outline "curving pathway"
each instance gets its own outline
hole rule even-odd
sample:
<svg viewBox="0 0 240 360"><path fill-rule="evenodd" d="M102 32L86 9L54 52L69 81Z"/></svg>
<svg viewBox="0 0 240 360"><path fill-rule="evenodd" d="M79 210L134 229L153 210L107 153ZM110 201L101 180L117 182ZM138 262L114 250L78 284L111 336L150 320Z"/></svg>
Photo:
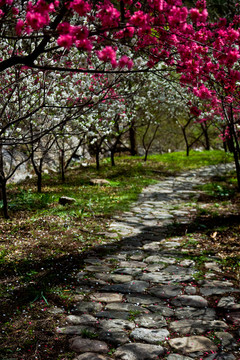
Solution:
<svg viewBox="0 0 240 360"><path fill-rule="evenodd" d="M66 319L66 327L57 328L58 333L69 334L69 348L76 353L75 360L149 360L153 359L180 360L202 359L209 360L240 360L239 326L240 322L240 304L235 302L235 296L240 290L224 278L216 257L210 257L205 264L206 273L201 279L195 263L188 255L188 248L182 246L182 237L168 236L170 224L177 223L187 227L196 209L193 200L197 195L193 187L204 182L214 175L228 171L233 165L220 165L184 173L177 177L170 177L165 180L144 189L138 200L132 207L130 211L114 218L109 227L109 236L113 238L109 243L95 249L85 260L85 267L77 276L79 284L77 300L71 314Z"/></svg>

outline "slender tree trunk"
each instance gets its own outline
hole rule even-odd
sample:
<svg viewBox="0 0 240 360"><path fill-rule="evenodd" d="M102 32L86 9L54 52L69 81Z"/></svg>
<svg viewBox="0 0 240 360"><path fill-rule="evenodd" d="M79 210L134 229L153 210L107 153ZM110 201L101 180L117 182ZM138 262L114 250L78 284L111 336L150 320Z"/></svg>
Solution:
<svg viewBox="0 0 240 360"><path fill-rule="evenodd" d="M114 159L115 152L115 148L113 149L111 149L111 165L114 166L115 166L115 157Z"/></svg>
<svg viewBox="0 0 240 360"><path fill-rule="evenodd" d="M4 217L5 219L9 219L8 206L7 194L6 187L6 182L7 184L6 180L1 178L0 182L1 190L3 205L3 211Z"/></svg>
<svg viewBox="0 0 240 360"><path fill-rule="evenodd" d="M233 150L234 159L236 171L238 186L238 190L240 193L240 173L239 154L239 147L237 137L235 133L233 120L233 116L230 116L230 127L229 125L230 135L229 142L232 150ZM235 143L234 141L235 139Z"/></svg>
<svg viewBox="0 0 240 360"><path fill-rule="evenodd" d="M64 184L65 181L65 175L64 160L65 153L64 149L61 149L60 152L60 167L61 179Z"/></svg>
<svg viewBox="0 0 240 360"><path fill-rule="evenodd" d="M95 156L96 158L96 167L98 171L100 168L100 152L98 148L97 147Z"/></svg>
<svg viewBox="0 0 240 360"><path fill-rule="evenodd" d="M5 177L4 171L3 158L3 150L2 143L0 143L0 200L4 201L3 202L3 214L5 219L9 219L8 206L7 194L6 187L7 181Z"/></svg>
<svg viewBox="0 0 240 360"><path fill-rule="evenodd" d="M208 133L208 130L206 124L201 123L201 128L202 128L205 140L205 150L208 150L209 152L210 148L210 141Z"/></svg>
<svg viewBox="0 0 240 360"><path fill-rule="evenodd" d="M227 146L226 141L223 141L223 148L225 152L228 152L228 150Z"/></svg>
<svg viewBox="0 0 240 360"><path fill-rule="evenodd" d="M149 149L146 149L145 152L144 160L146 163L147 160Z"/></svg>
<svg viewBox="0 0 240 360"><path fill-rule="evenodd" d="M136 147L136 132L134 127L134 123L133 123L129 130L129 134L130 146L130 152L132 156L135 156L137 154Z"/></svg>
<svg viewBox="0 0 240 360"><path fill-rule="evenodd" d="M181 126L181 127L183 134L184 139L186 147L186 156L189 156L190 148L188 141L188 140L186 132L186 128L183 126Z"/></svg>

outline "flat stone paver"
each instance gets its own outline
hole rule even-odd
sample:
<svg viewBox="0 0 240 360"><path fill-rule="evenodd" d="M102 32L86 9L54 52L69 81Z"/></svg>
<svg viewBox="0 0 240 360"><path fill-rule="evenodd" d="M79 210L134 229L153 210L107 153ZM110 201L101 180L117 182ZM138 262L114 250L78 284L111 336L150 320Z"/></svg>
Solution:
<svg viewBox="0 0 240 360"><path fill-rule="evenodd" d="M168 226L177 223L187 227L196 211L196 203L191 199L199 197L193 187L210 180L211 176L223 174L233 167L227 164L189 171L175 177L169 177L144 189L129 211L114 217L105 236L109 236L110 244L106 242L98 248L104 249L104 253L93 248L84 261L84 265L75 276L79 284L76 290L76 301L60 325L56 328L56 332L67 336L69 340L69 350L76 352L75 360L192 360L235 360L240 359L239 331L240 319L239 287L223 277L222 268L213 257L209 256L203 268L205 272L204 276L198 280L198 269L195 261L190 258L189 252L197 245L193 244L182 248L183 237L172 234L168 237ZM57 316L64 316L61 311Z"/></svg>

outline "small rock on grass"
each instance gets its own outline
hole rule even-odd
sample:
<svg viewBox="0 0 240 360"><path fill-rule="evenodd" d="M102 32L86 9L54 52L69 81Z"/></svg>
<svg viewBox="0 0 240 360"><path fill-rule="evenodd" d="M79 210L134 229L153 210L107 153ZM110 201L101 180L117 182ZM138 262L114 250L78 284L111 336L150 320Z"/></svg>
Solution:
<svg viewBox="0 0 240 360"><path fill-rule="evenodd" d="M59 198L59 204L63 205L72 204L76 202L76 199L70 197L64 196L63 196Z"/></svg>
<svg viewBox="0 0 240 360"><path fill-rule="evenodd" d="M104 179L91 179L90 182L91 185L101 185L99 186L104 185L110 185L110 182L108 180Z"/></svg>

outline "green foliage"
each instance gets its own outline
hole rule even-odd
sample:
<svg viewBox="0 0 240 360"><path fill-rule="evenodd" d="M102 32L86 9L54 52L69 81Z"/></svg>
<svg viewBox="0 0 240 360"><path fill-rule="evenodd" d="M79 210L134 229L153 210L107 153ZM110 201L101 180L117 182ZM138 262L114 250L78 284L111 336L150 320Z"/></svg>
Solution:
<svg viewBox="0 0 240 360"><path fill-rule="evenodd" d="M87 329L83 329L81 332L82 337L85 338L93 339L98 337L99 336L95 333Z"/></svg>
<svg viewBox="0 0 240 360"><path fill-rule="evenodd" d="M13 195L11 196L10 194L9 209L13 211L26 210L33 210L46 208L53 201L54 197L52 194L46 193L36 193L31 190L33 189L30 189L26 190L20 187L19 187L18 191ZM2 206L2 202L0 202L0 206Z"/></svg>
<svg viewBox="0 0 240 360"><path fill-rule="evenodd" d="M236 190L233 188L229 187L229 185L225 185L218 183L215 182L211 183L205 184L199 187L203 190L206 194L216 198L230 197L230 196L234 195L234 194Z"/></svg>

